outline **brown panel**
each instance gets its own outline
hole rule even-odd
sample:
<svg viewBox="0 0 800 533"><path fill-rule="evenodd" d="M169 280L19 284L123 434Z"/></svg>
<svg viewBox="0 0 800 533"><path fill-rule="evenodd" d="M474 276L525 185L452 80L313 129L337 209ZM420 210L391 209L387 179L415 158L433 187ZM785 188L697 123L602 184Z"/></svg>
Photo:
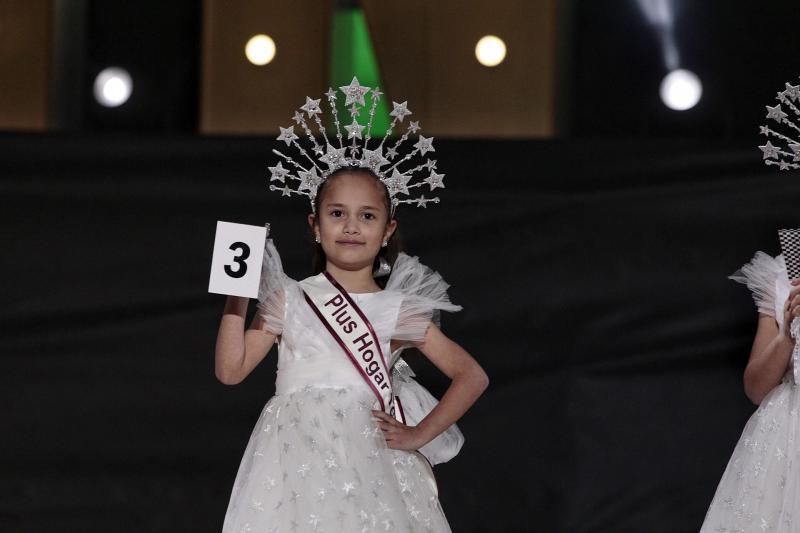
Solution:
<svg viewBox="0 0 800 533"><path fill-rule="evenodd" d="M218 134L247 134L278 133L278 127L290 125L293 111L303 104L304 96L320 95L327 88L327 75L330 8L326 0L204 0L200 122L200 132ZM276 56L272 62L264 66L256 66L249 63L244 54L244 47L249 37L264 32L276 41Z"/></svg>
<svg viewBox="0 0 800 533"><path fill-rule="evenodd" d="M47 114L50 50L50 36L52 8L51 0L0 0L0 96L0 129L43 130L47 127Z"/></svg>
<svg viewBox="0 0 800 533"><path fill-rule="evenodd" d="M527 137L553 136L554 128L556 0L508 0L489 2L482 0L406 0L402 2L387 2L383 0L362 0L380 65L382 77L390 97L406 99L427 133L446 136ZM486 34L498 35L506 42L508 52L505 61L496 67L484 67L477 62L474 51L477 41Z"/></svg>

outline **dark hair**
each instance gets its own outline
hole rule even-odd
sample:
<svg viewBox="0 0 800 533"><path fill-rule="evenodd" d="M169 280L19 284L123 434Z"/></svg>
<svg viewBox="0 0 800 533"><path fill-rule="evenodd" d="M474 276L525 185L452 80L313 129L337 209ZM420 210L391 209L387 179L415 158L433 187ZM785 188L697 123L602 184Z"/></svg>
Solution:
<svg viewBox="0 0 800 533"><path fill-rule="evenodd" d="M327 188L327 184L337 177L344 174L357 174L371 177L377 181L382 187L387 216L387 224L392 218L391 200L388 191L376 174L367 168L357 167L345 167L335 171L327 177L319 187L314 202L314 212L319 215L323 197ZM381 247L372 268L377 269L382 257L392 268L398 256L402 249L402 242L398 226L397 226L386 247ZM312 263L313 274L318 274L325 270L327 259L321 244L315 242L315 232L310 228L310 240L314 248ZM379 286L384 289L387 277L375 278Z"/></svg>

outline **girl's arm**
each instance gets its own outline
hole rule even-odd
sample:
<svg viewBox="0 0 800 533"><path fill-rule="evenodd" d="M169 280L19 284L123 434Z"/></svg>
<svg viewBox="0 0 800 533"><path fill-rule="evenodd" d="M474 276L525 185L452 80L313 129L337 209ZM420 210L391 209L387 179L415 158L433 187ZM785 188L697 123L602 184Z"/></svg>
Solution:
<svg viewBox="0 0 800 533"><path fill-rule="evenodd" d="M751 401L758 405L771 390L779 384L788 367L794 347L794 342L789 333L793 319L797 317L800 312L798 308L800 301L800 281L794 279L792 288L784 306L783 322L784 326L780 329L775 318L765 314L759 314L758 326L749 361L744 373L744 386L746 394Z"/></svg>
<svg viewBox="0 0 800 533"><path fill-rule="evenodd" d="M461 347L443 334L439 328L431 323L422 342L415 346L426 356L446 375L451 379L451 383L441 400L417 426L405 426L382 411L374 411L385 436L387 444L390 448L406 450L415 450L428 443L458 420L474 403L487 387L489 382L488 376L474 358Z"/></svg>
<svg viewBox="0 0 800 533"><path fill-rule="evenodd" d="M240 383L265 357L275 341L275 335L265 332L263 319L258 314L253 320L249 329L245 331L244 326L248 302L247 298L232 296L227 296L224 311L219 327L215 353L215 375L223 384L232 385Z"/></svg>

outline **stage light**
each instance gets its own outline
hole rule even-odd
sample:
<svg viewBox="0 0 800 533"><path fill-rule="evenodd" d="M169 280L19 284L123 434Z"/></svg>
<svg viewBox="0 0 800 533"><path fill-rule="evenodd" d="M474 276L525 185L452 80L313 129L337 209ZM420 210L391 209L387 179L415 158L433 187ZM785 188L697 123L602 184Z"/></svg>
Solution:
<svg viewBox="0 0 800 533"><path fill-rule="evenodd" d="M131 76L126 70L116 67L110 67L101 71L97 76L94 83L94 95L97 102L106 107L117 107L123 104L129 99L133 89L133 84Z"/></svg>
<svg viewBox="0 0 800 533"><path fill-rule="evenodd" d="M274 59L276 52L276 46L274 40L270 37L263 34L253 36L249 39L245 47L245 53L248 60L254 65L261 66L268 64Z"/></svg>
<svg viewBox="0 0 800 533"><path fill-rule="evenodd" d="M499 65L504 59L506 55L506 46L503 40L498 37L492 35L488 35L481 38L476 45L475 50L475 54L478 61L483 65L489 67L493 67Z"/></svg>
<svg viewBox="0 0 800 533"><path fill-rule="evenodd" d="M702 85L698 77L690 71L683 69L676 69L667 74L662 81L660 88L660 95L665 105L671 109L680 111L689 109L695 106L701 98L702 92Z"/></svg>

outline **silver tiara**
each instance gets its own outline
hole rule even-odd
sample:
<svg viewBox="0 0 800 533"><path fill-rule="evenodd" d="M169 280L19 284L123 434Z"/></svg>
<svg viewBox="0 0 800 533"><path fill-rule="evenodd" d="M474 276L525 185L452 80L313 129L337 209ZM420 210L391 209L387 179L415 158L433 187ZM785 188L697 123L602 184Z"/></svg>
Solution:
<svg viewBox="0 0 800 533"><path fill-rule="evenodd" d="M309 197L313 209L318 188L334 172L343 168L366 168L373 172L387 188L392 206L392 215L399 204L414 204L419 207L426 207L430 203L439 203L439 197L426 197L421 190L417 196L415 189L428 186L430 191L445 187L443 181L445 175L436 172L436 160L425 157L427 153L434 152L433 138L420 135L409 151L403 155L400 150L411 134L416 134L420 129L418 121L409 121L405 132L384 151L387 140L411 112L405 101L401 103L392 102L391 122L385 136L371 146L373 121L378 103L383 93L377 88L363 87L355 76L350 84L339 88L345 97L345 104L353 121L348 125L341 126L336 105L338 93L330 88L325 94L335 129L335 140L330 140L323 122L320 100L307 97L305 103L294 113L293 120L308 139L307 147L303 147L293 125L286 128L280 127L281 132L277 139L298 150L300 161L278 150L272 150L290 167L285 169L281 161L270 167L270 190L281 192L283 196L302 195ZM357 120L363 108L368 108L368 119L365 125ZM323 144L319 142L311 128L315 125ZM345 141L342 129L348 137Z"/></svg>
<svg viewBox="0 0 800 533"><path fill-rule="evenodd" d="M779 170L800 169L800 141L797 140L797 136L800 132L800 127L795 121L800 118L800 111L796 104L800 102L800 85L794 86L786 82L784 90L777 93L778 104L774 106L766 106L767 112L766 118L777 123L776 127L784 132L778 131L767 126L760 126L760 133L768 138L766 144L759 147L762 151L765 164L779 166ZM776 139L776 144L771 143L770 138ZM786 112L784 108L792 113L792 117Z"/></svg>

